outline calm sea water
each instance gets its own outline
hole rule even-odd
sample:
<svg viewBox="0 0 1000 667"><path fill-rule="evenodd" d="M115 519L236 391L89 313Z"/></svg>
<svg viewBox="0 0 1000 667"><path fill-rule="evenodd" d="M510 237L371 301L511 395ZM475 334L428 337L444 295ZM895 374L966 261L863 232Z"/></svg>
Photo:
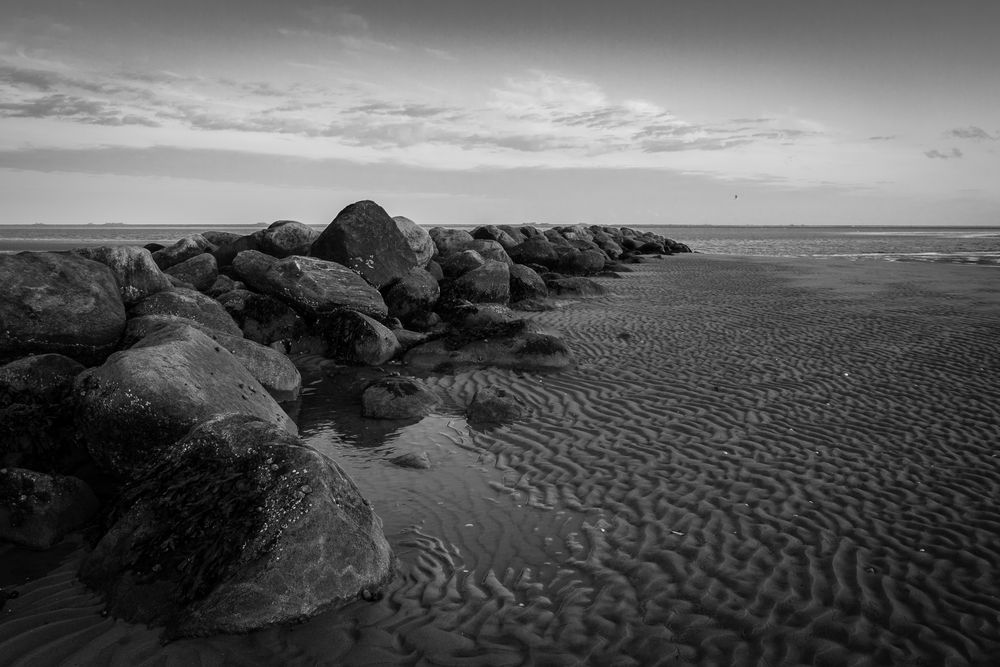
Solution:
<svg viewBox="0 0 1000 667"><path fill-rule="evenodd" d="M896 261L927 261L1000 266L1000 227L959 228L955 227L811 227L671 226L667 227L638 227L656 232L688 245L696 252L739 255L813 257L847 257ZM0 253L27 250L63 250L86 245L142 245L150 242L169 243L185 235L206 230L211 226L89 225L0 225ZM259 225L217 227L239 233L250 233L261 228Z"/></svg>

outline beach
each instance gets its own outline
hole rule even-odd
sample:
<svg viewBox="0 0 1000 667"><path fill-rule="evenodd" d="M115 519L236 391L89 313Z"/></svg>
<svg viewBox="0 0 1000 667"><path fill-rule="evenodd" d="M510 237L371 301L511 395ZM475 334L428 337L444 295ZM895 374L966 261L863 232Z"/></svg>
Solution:
<svg viewBox="0 0 1000 667"><path fill-rule="evenodd" d="M0 554L1 585L19 593L0 610L0 653L6 664L513 665L988 664L1000 650L1000 276L994 267L836 258L759 258L692 254L651 259L617 279L601 278L609 295L561 302L556 310L530 314L539 324L559 331L576 358L576 368L552 374L489 369L426 377L445 400L439 411L417 423L398 425L361 419L320 358L297 358L305 385L296 420L304 440L338 460L377 510L398 560L397 576L380 602L359 602L292 627L160 644L158 631L101 616L103 602L74 579L83 549L64 544L51 567L7 546ZM494 428L470 427L461 411L478 387L501 385L530 406L528 418ZM427 452L429 470L399 468L388 459L405 452Z"/></svg>

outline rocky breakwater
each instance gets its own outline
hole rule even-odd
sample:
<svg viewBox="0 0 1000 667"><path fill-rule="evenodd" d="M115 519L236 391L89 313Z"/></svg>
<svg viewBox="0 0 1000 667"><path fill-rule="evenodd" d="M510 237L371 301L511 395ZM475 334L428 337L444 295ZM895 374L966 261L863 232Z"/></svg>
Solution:
<svg viewBox="0 0 1000 667"><path fill-rule="evenodd" d="M393 557L374 510L336 463L299 440L292 416L302 379L286 354L307 353L327 356L332 367L361 379L367 367L383 380L346 382L345 390L363 393L366 418L418 419L439 402L432 389L399 371L442 372L469 365L555 371L573 364L572 353L557 334L537 328L526 311L556 307L563 298L604 293L594 276L612 277L649 253L663 255L688 249L660 236L617 227L483 226L470 231L421 227L405 217L392 217L371 200L347 205L322 233L295 221L281 221L247 236L212 230L186 237L167 247L95 248L71 252L0 255L0 279L8 286L0 301L0 437L0 537L33 548L47 548L100 513L104 518L96 545L81 569L80 578L107 596L109 611L128 620L163 625L170 637L238 632L307 617L360 596L376 596L393 574Z"/></svg>

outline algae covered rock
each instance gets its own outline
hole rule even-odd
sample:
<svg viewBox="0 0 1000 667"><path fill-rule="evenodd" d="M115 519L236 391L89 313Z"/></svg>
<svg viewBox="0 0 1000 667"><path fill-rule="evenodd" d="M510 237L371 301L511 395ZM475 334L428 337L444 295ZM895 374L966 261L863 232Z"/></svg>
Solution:
<svg viewBox="0 0 1000 667"><path fill-rule="evenodd" d="M516 395L501 387L489 386L477 391L467 410L468 421L475 423L497 423L515 420L524 417L527 413L527 406Z"/></svg>
<svg viewBox="0 0 1000 667"><path fill-rule="evenodd" d="M350 478L334 461L272 424L246 416L224 416L199 424L143 477L126 489L116 512L116 522L81 566L80 579L107 596L109 611L132 622L164 625L169 637L245 632L275 624L300 620L359 598L375 598L392 576L394 560L377 515Z"/></svg>
<svg viewBox="0 0 1000 667"><path fill-rule="evenodd" d="M540 371L562 370L574 364L572 353L560 337L553 334L534 330L523 319L511 322L483 327L457 330L446 336L411 348L404 356L403 361L410 367L421 370L450 371L463 368L490 366L523 370Z"/></svg>
<svg viewBox="0 0 1000 667"><path fill-rule="evenodd" d="M349 364L370 365L375 366L385 364L400 352L399 342L390 329L368 316L351 310L342 310L320 317L314 327L314 331L327 346L325 356Z"/></svg>
<svg viewBox="0 0 1000 667"><path fill-rule="evenodd" d="M363 414L367 417L381 419L418 419L427 415L439 404L439 399L426 383L417 378L394 376L382 379L372 383L364 391L362 395Z"/></svg>
<svg viewBox="0 0 1000 667"><path fill-rule="evenodd" d="M219 414L245 414L261 418L293 433L298 431L289 417L237 358L202 332L190 326L176 325L157 328L128 349L111 355L104 365L86 370L76 378L74 389L77 400L77 423L92 456L102 467L119 476L127 477L148 466L196 424Z"/></svg>
<svg viewBox="0 0 1000 667"><path fill-rule="evenodd" d="M70 468L86 454L78 444L73 412L72 391L74 380L86 367L65 355L43 354L20 359L0 367L0 466L9 465L25 467L47 472Z"/></svg>
<svg viewBox="0 0 1000 667"><path fill-rule="evenodd" d="M33 354L54 353L63 354L85 364L100 363L114 348L125 327L125 310L115 276L106 265L71 253L23 252L15 254L0 254L0 341L0 363Z"/></svg>

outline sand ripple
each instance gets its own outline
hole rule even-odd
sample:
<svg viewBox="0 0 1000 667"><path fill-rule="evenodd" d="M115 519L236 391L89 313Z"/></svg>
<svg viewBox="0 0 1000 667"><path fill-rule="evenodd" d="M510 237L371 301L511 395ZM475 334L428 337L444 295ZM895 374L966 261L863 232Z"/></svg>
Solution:
<svg viewBox="0 0 1000 667"><path fill-rule="evenodd" d="M552 376L482 369L428 380L445 399L443 411L413 425L357 419L357 400L324 375L320 360L302 360L307 387L298 418L304 437L337 457L377 508L399 559L398 576L382 600L329 613L296 627L159 646L157 633L100 617L101 603L73 580L73 559L20 590L0 613L0 654L12 664L381 664L518 665L990 664L1000 652L1000 379L1000 298L977 267L834 263L818 271L793 262L729 260L694 256L668 258L606 283L614 293L535 316L561 330L579 360L578 368ZM483 431L470 428L461 413L477 388L500 383L532 407L529 419ZM427 452L431 470L401 469L390 461L401 452ZM816 279L840 271L839 289Z"/></svg>

